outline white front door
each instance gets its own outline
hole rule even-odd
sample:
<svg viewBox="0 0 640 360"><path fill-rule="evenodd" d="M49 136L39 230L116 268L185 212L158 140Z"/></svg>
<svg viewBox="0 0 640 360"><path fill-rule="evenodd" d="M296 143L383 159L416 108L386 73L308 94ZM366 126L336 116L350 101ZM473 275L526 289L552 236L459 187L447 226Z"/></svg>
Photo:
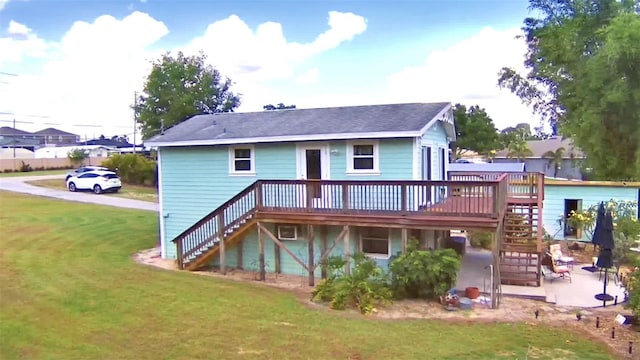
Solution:
<svg viewBox="0 0 640 360"><path fill-rule="evenodd" d="M304 180L328 180L330 176L329 157L329 148L328 144L299 144L297 147L297 166L298 178ZM306 203L307 193L309 194L309 199L312 199L312 207L330 207L330 190L328 186L322 186L320 183L316 185L311 184L304 189L304 193L305 199L301 199L303 203Z"/></svg>

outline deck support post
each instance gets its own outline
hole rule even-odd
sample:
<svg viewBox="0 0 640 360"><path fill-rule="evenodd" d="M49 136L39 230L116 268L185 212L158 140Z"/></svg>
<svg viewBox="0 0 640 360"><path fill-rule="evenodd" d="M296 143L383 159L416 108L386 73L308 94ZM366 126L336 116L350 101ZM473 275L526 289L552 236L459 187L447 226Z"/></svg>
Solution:
<svg viewBox="0 0 640 360"><path fill-rule="evenodd" d="M263 227L262 226L260 222L258 222L257 225L258 236L259 252L259 280L261 281L265 281L266 279L265 264L265 255L264 253L265 249L264 242L264 238L262 232Z"/></svg>
<svg viewBox="0 0 640 360"><path fill-rule="evenodd" d="M402 249L402 253L406 253L408 244L408 232L406 228L402 228L401 231Z"/></svg>
<svg viewBox="0 0 640 360"><path fill-rule="evenodd" d="M221 213L218 218L218 230L219 252L219 265L221 275L226 275L226 257L224 233L224 213Z"/></svg>
<svg viewBox="0 0 640 360"><path fill-rule="evenodd" d="M351 257L350 250L350 230L349 226L344 226L344 231L343 229L344 234L343 238L344 246L344 255L346 263L345 264L345 273L346 275L350 275L351 266L350 257Z"/></svg>
<svg viewBox="0 0 640 360"><path fill-rule="evenodd" d="M274 246L274 271L276 274L280 274L282 272L281 259L281 252L280 247L276 246Z"/></svg>
<svg viewBox="0 0 640 360"><path fill-rule="evenodd" d="M324 258L324 254L326 253L327 249L327 226L322 224L320 237L321 237L320 251L323 256L319 259L318 264L322 265L322 263L325 259ZM321 269L321 279L326 279L327 277L327 271L326 267L322 266Z"/></svg>
<svg viewBox="0 0 640 360"><path fill-rule="evenodd" d="M315 269L314 262L315 264L314 247L314 229L313 225L307 225L308 249L308 272L309 276L308 281L308 285L312 287L315 286Z"/></svg>

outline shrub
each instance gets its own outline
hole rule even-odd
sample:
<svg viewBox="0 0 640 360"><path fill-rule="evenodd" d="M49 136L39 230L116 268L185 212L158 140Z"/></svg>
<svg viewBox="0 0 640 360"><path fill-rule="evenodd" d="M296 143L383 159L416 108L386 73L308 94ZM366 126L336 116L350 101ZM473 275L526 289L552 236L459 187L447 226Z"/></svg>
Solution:
<svg viewBox="0 0 640 360"><path fill-rule="evenodd" d="M629 294L629 298L626 304L625 303L625 308L630 309L635 316L640 317L640 258L636 256L634 260L634 270L629 274L627 278L626 289Z"/></svg>
<svg viewBox="0 0 640 360"><path fill-rule="evenodd" d="M156 186L156 165L155 161L150 160L139 154L125 154L123 155L117 154L110 157L106 160L102 162L102 166L109 168L117 172L118 174L125 183L152 186Z"/></svg>
<svg viewBox="0 0 640 360"><path fill-rule="evenodd" d="M491 250L493 244L492 233L484 231L472 231L468 233L470 245L477 248L481 248Z"/></svg>
<svg viewBox="0 0 640 360"><path fill-rule="evenodd" d="M392 287L394 294L397 298L416 298L435 299L444 294L454 286L461 263L461 259L453 249L441 249L429 251L419 249L417 241L409 241L407 252L400 255L392 261L390 267L392 279Z"/></svg>
<svg viewBox="0 0 640 360"><path fill-rule="evenodd" d="M19 172L29 172L33 171L32 166L31 168L30 164L26 163L23 161L21 161L21 166L20 164Z"/></svg>
<svg viewBox="0 0 640 360"><path fill-rule="evenodd" d="M312 300L328 302L332 309L340 310L350 307L355 307L363 314L368 314L374 311L376 306L390 302L392 294L388 286L387 274L371 259L367 258L364 254L358 253L353 256L354 267L350 275L345 275L343 269L347 262L339 256L331 257L324 262L323 267L328 271L328 278L323 280L317 285L312 294Z"/></svg>

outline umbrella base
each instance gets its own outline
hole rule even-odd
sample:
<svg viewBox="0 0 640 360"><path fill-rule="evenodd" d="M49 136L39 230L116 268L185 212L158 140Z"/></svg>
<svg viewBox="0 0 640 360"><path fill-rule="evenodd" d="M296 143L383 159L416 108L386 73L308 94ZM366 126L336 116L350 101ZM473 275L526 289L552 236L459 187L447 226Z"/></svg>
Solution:
<svg viewBox="0 0 640 360"><path fill-rule="evenodd" d="M596 299L600 301L613 301L614 299L614 297L613 296L608 294L602 293L603 294L599 294L595 295L595 299Z"/></svg>

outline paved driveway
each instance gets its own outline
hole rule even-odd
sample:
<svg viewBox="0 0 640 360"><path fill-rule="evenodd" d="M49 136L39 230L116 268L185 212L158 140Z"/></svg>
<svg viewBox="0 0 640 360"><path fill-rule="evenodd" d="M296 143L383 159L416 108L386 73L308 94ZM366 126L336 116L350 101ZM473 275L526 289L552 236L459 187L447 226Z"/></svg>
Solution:
<svg viewBox="0 0 640 360"><path fill-rule="evenodd" d="M45 176L4 177L0 177L0 190L24 193L39 196L50 197L64 200L127 208L158 212L158 204L150 202L123 198L107 194L103 194L97 195L92 193L72 192L45 188L24 183L28 181L51 179L59 179L64 183L64 175L47 175Z"/></svg>

